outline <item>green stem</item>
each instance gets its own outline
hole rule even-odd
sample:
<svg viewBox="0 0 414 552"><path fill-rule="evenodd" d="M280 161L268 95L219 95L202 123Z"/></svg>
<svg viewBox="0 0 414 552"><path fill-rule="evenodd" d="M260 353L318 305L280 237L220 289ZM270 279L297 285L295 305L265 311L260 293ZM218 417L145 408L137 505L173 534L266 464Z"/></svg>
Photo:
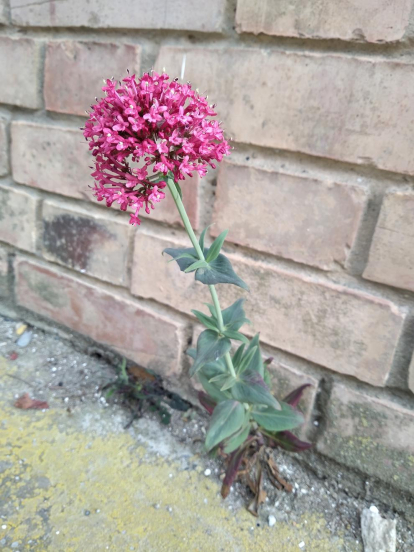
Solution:
<svg viewBox="0 0 414 552"><path fill-rule="evenodd" d="M197 238L192 227L179 193L173 181L169 177L166 182L171 193L188 235L194 248L195 249L200 260L206 260ZM214 285L209 285L211 295L215 309L220 332L224 332L224 326L220 304L218 296ZM224 357L231 375L236 379L236 375L231 356L229 352L227 352Z"/></svg>

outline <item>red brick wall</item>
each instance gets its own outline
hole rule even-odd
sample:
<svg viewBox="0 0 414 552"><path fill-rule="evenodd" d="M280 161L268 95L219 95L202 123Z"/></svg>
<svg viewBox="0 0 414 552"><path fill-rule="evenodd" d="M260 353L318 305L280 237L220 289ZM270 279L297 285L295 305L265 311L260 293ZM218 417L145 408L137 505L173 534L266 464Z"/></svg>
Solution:
<svg viewBox="0 0 414 552"><path fill-rule="evenodd" d="M315 440L318 451L346 465L414 493L412 470L414 458L414 169L414 123L413 0L387 0L357 3L340 0L209 0L123 0L122 9L112 0L31 2L27 0L0 0L0 300L22 317L32 313L81 334L167 377L176 386L188 391L186 348L199 329L189 311L208 299L205 289L160 255L165 245L188 243L170 198L165 199L137 230L128 225L128 215L93 202L89 188L91 159L80 131L85 111L100 92L102 78L164 67L173 77L182 75L214 101L235 148L233 156L204 180L192 179L184 184L184 197L193 225L198 231L212 222L211 237L229 227L226 251L251 289L246 306L253 324L245 333L260 331L265 353L275 357L271 370L276 394L281 395L307 381L313 385L302 404L308 422L301 434ZM245 292L221 285L219 291L224 307Z"/></svg>

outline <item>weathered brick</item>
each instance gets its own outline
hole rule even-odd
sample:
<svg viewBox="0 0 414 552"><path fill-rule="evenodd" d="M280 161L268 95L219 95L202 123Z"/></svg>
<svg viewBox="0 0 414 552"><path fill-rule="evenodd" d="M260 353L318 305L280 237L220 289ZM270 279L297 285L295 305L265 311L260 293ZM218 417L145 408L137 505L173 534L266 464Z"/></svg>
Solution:
<svg viewBox="0 0 414 552"><path fill-rule="evenodd" d="M358 40L370 42L386 42L399 40L403 37L408 26L412 5L412 0L385 0L373 3L357 2L345 2L341 0L319 0L307 4L300 0L280 0L276 3L272 0L238 0L236 18L238 31L300 38Z"/></svg>
<svg viewBox="0 0 414 552"><path fill-rule="evenodd" d="M76 198L91 199L92 195L88 186L93 185L93 179L90 175L93 160L87 145L79 130L67 127L17 121L12 124L12 163L13 177L17 182L48 191Z"/></svg>
<svg viewBox="0 0 414 552"><path fill-rule="evenodd" d="M414 234L413 230L414 212L414 192L409 191L389 193L384 199L369 255L368 263L363 275L367 279L414 291Z"/></svg>
<svg viewBox="0 0 414 552"><path fill-rule="evenodd" d="M114 284L126 286L127 282L127 267L130 237L132 229L126 217L106 217L86 209L71 207L61 207L58 202L46 201L43 206L43 214L42 218L43 228L41 243L43 257L47 259Z"/></svg>
<svg viewBox="0 0 414 552"><path fill-rule="evenodd" d="M182 182L180 184L183 196L183 202L184 204L191 223L194 229L198 229L199 225L199 197L200 177L195 174L192 178L188 177ZM171 195L168 191L165 191L166 196L160 203L155 205L155 209L151 211L150 215L146 215L144 210L141 211L140 216L147 217L168 224L178 224L182 225L182 221Z"/></svg>
<svg viewBox="0 0 414 552"><path fill-rule="evenodd" d="M124 296L86 282L74 276L69 276L62 271L20 258L16 263L16 299L18 304L90 337L96 341L115 350L121 354L145 367L152 369L162 375L168 376L179 373L179 362L182 344L182 324L157 313Z"/></svg>
<svg viewBox="0 0 414 552"><path fill-rule="evenodd" d="M0 246L0 297L7 298L9 294L8 261L8 252L6 248Z"/></svg>
<svg viewBox="0 0 414 552"><path fill-rule="evenodd" d="M409 370L408 385L411 391L414 393L414 353L410 364Z"/></svg>
<svg viewBox="0 0 414 552"><path fill-rule="evenodd" d="M412 64L381 59L371 59L338 54L286 52L248 48L189 48L164 46L161 50L156 64L157 68L165 67L169 74L179 76L185 55L185 81L189 80L218 104L218 111L228 133L239 142L294 151L356 163L375 165L383 169L414 174L414 161L411 150L414 139L414 73Z"/></svg>
<svg viewBox="0 0 414 552"><path fill-rule="evenodd" d="M94 101L95 96L102 97L102 78L114 76L118 78L123 77L127 68L133 73L140 73L140 56L141 50L139 46L121 44L89 42L62 41L62 42L49 42L46 52L44 90L46 109L64 113L84 115Z"/></svg>
<svg viewBox="0 0 414 552"><path fill-rule="evenodd" d="M0 184L0 241L6 242L19 248L34 253L36 245L36 213L38 202L39 201L35 194L8 184Z"/></svg>
<svg viewBox="0 0 414 552"><path fill-rule="evenodd" d="M371 397L341 385L335 385L328 406L328 412L325 431L318 445L318 450L340 462L388 482L406 491L414 492L414 480L412 476L412 468L414 461L414 412L389 401Z"/></svg>
<svg viewBox="0 0 414 552"><path fill-rule="evenodd" d="M45 2L35 3L24 0L10 0L12 22L18 25L27 26L50 26L106 28L155 29L166 29L189 30L205 32L216 32L221 30L223 23L223 18L226 0L192 0L190 7L187 1L172 2L168 0L123 0L121 8L117 3L110 0L71 0L71 2L57 2L50 0Z"/></svg>
<svg viewBox="0 0 414 552"><path fill-rule="evenodd" d="M7 24L9 19L7 13L6 4L6 0L0 0L0 24Z"/></svg>
<svg viewBox="0 0 414 552"><path fill-rule="evenodd" d="M269 372L272 384L272 388L273 392L278 399L282 399L295 389L305 384L312 386L305 390L301 400L298 405L305 417L305 423L297 432L298 436L305 438L310 434L311 428L311 420L319 384L319 380L279 361L274 360L269 367Z"/></svg>
<svg viewBox="0 0 414 552"><path fill-rule="evenodd" d="M41 51L41 44L37 41L31 39L0 37L0 73L1 77L0 98L0 102L28 108L39 108L42 104L40 91Z"/></svg>
<svg viewBox="0 0 414 552"><path fill-rule="evenodd" d="M9 149L8 145L7 124L6 120L0 119L0 176L6 175L9 171L8 153Z"/></svg>
<svg viewBox="0 0 414 552"><path fill-rule="evenodd" d="M366 194L364 190L355 186L318 180L252 168L247 165L238 165L227 162L221 165L218 180L213 219L216 224L211 227L211 233L216 236L225 229L229 228L228 240L255 249L325 269L333 268L336 262L344 264L354 241L359 223L366 201ZM250 192L255 189L260 189L260 193Z"/></svg>
<svg viewBox="0 0 414 552"><path fill-rule="evenodd" d="M255 330L260 331L262 341L326 367L337 372L350 375L374 385L383 386L386 382L406 314L390 301L353 289L308 277L274 267L264 262L258 262L235 255L228 255L236 271L250 287L251 291L247 298L246 310ZM184 247L187 242L175 242L139 231L136 236L132 283L132 293L142 297L155 299L187 313L209 299L208 289L190 276L180 272L176 263L167 263L168 258L160 254L165 247ZM223 308L228 306L243 292L234 286L218 285Z"/></svg>

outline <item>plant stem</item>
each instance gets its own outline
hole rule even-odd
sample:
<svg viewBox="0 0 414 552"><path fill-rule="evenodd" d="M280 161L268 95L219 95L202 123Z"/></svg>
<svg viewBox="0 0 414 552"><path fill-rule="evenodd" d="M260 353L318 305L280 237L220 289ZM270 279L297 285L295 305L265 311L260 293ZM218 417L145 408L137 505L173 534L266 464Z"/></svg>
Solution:
<svg viewBox="0 0 414 552"><path fill-rule="evenodd" d="M167 184L178 210L186 231L197 254L200 260L206 260L197 238L192 227L179 193L175 184L170 178L167 178ZM215 309L220 332L224 332L224 324L219 299L214 285L209 285L211 295ZM236 379L236 374L229 351L227 352L224 357L231 375Z"/></svg>

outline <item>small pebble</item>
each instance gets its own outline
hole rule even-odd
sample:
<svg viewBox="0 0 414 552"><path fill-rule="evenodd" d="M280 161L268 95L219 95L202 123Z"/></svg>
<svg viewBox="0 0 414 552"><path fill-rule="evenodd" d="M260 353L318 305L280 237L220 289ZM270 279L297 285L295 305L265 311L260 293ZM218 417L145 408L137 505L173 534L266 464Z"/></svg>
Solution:
<svg viewBox="0 0 414 552"><path fill-rule="evenodd" d="M56 535L59 535L60 531L58 531L60 530L56 531Z"/></svg>
<svg viewBox="0 0 414 552"><path fill-rule="evenodd" d="M2 525L1 527L3 530L7 528L7 525Z"/></svg>
<svg viewBox="0 0 414 552"><path fill-rule="evenodd" d="M299 546L300 549L304 549L305 547L305 542L303 541L301 542L300 542L298 546Z"/></svg>
<svg viewBox="0 0 414 552"><path fill-rule="evenodd" d="M272 527L276 524L276 520L275 516L271 515L269 515L268 519L268 523L270 527Z"/></svg>
<svg viewBox="0 0 414 552"><path fill-rule="evenodd" d="M90 511L89 510L85 510L84 513L85 516L89 516L90 515Z"/></svg>
<svg viewBox="0 0 414 552"><path fill-rule="evenodd" d="M207 469L204 471L204 475L207 477L210 476L212 472L211 473L211 469Z"/></svg>
<svg viewBox="0 0 414 552"><path fill-rule="evenodd" d="M369 509L372 513L374 513L378 514L379 512L378 508L375 505L371 505Z"/></svg>

